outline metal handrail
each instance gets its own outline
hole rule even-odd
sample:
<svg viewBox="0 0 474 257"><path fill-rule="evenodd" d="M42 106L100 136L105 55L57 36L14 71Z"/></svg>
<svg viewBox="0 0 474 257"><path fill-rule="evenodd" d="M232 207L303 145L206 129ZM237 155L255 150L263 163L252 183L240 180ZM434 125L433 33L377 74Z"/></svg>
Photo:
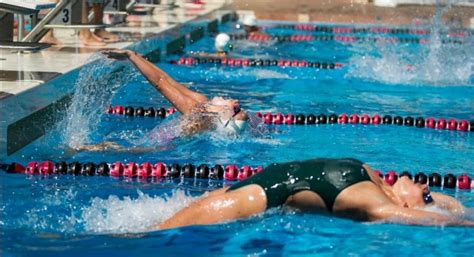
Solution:
<svg viewBox="0 0 474 257"><path fill-rule="evenodd" d="M46 25L55 18L60 11L68 4L71 3L73 4L79 0L61 0L56 6L56 7L51 10L31 31L26 37L21 40L23 42L38 42L41 38L47 31L48 29L45 28L45 24Z"/></svg>
<svg viewBox="0 0 474 257"><path fill-rule="evenodd" d="M135 0L129 0L131 1L127 4L126 9L127 12L130 12L135 4L136 4L137 1Z"/></svg>

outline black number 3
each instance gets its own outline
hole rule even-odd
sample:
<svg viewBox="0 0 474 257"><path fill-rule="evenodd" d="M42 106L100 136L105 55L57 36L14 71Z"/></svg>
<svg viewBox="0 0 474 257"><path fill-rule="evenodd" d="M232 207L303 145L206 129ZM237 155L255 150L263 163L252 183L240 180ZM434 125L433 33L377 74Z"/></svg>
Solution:
<svg viewBox="0 0 474 257"><path fill-rule="evenodd" d="M69 21L69 10L67 9L63 9L63 12L64 16L62 20L64 23L70 22Z"/></svg>

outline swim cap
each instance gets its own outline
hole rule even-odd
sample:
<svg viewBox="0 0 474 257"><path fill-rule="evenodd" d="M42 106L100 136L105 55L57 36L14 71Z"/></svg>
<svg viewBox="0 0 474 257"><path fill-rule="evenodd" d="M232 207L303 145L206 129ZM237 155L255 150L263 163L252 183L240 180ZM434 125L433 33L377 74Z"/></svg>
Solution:
<svg viewBox="0 0 474 257"><path fill-rule="evenodd" d="M245 16L242 22L244 25L249 26L255 26L257 25L257 21L255 17L256 16Z"/></svg>
<svg viewBox="0 0 474 257"><path fill-rule="evenodd" d="M215 45L216 51L221 52L227 52L229 51L231 47L230 40L230 36L224 33L221 33L217 35L215 39Z"/></svg>
<svg viewBox="0 0 474 257"><path fill-rule="evenodd" d="M233 134L237 134L241 132L245 127L247 123L246 121L242 120L237 120L233 118L232 118L229 120L224 120L220 118L219 118L223 129L227 132Z"/></svg>

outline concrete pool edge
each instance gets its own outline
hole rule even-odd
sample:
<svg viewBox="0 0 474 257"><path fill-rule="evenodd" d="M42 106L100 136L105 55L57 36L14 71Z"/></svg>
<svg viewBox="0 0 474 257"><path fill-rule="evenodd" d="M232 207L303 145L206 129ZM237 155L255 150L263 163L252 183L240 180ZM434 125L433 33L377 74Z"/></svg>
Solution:
<svg viewBox="0 0 474 257"><path fill-rule="evenodd" d="M91 65L95 62L92 61L28 90L0 101L0 115L2 119L0 125L0 159L13 154L51 130L67 108L70 102L74 83L70 82L76 80L80 70L87 65ZM151 61L156 62L163 56L178 53L187 45L193 44L203 37L206 31L210 34L215 33L219 24L223 24L235 18L235 12L225 6L197 17L185 23L175 25L151 38L140 40L127 47L145 56ZM122 63L115 66L113 72L123 67Z"/></svg>

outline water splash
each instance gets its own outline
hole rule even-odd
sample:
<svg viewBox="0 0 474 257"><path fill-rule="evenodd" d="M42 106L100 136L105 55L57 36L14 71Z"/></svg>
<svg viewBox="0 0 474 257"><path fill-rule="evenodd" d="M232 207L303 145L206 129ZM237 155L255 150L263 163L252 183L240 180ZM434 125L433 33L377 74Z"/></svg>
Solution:
<svg viewBox="0 0 474 257"><path fill-rule="evenodd" d="M50 188L44 187L44 197L38 198L37 200L40 204L26 210L22 215L18 217L18 225L20 228L36 232L34 233L48 232L75 233L77 230L77 225L81 224L81 220L77 215L77 204L69 204L77 200L77 191L71 188L64 190L53 187Z"/></svg>
<svg viewBox="0 0 474 257"><path fill-rule="evenodd" d="M196 198L186 195L183 190L177 190L171 196L159 197L153 197L138 191L138 198L134 199L127 197L121 199L116 196L111 196L107 199L93 198L90 206L85 208L82 215L86 232L103 233L143 232L148 230L153 226L159 224L170 217L175 213L186 206Z"/></svg>
<svg viewBox="0 0 474 257"><path fill-rule="evenodd" d="M100 54L95 54L90 58L91 64L84 66L81 70L75 85L75 91L70 105L63 120L58 126L60 128L64 144L73 147L76 145L82 145L90 142L90 132L95 130L100 122L100 118L106 109L110 105L111 100L118 88L122 86L135 77L136 72L132 72L130 65L121 65L106 58Z"/></svg>
<svg viewBox="0 0 474 257"><path fill-rule="evenodd" d="M363 45L358 45L354 48L369 48L370 51L363 51L361 52L377 53L373 55L362 54L354 55L350 60L351 65L348 72L347 76L352 77L378 81L387 84L412 84L419 85L426 84L442 86L472 85L472 78L474 74L474 47L472 38L468 37L464 37L464 43L460 45L447 43L443 43L443 39L450 39L448 35L442 33L443 26L441 22L441 18L444 12L450 8L449 5L443 8L438 7L432 21L431 28L430 38L427 39L427 45L421 45L417 46L409 45L392 45L381 42L373 46Z"/></svg>

